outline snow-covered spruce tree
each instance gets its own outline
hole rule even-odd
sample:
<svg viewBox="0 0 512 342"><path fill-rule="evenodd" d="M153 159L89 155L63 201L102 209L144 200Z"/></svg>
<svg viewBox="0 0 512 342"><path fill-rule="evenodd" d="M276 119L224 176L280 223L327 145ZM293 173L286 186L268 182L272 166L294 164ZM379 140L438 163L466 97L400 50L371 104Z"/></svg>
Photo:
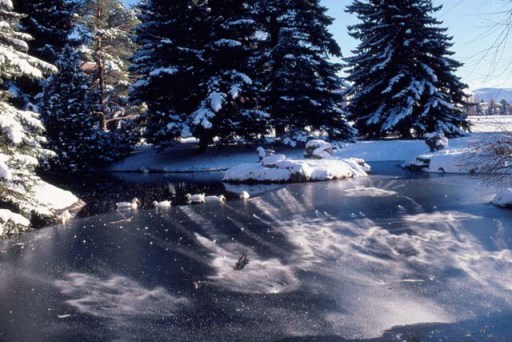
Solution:
<svg viewBox="0 0 512 342"><path fill-rule="evenodd" d="M51 160L50 164L53 170L73 172L82 170L93 165L98 162L97 155L101 154L100 146L95 140L98 136L97 128L99 119L91 115L91 109L93 105L93 101L88 90L91 80L80 68L82 64L82 59L78 51L68 45L61 53L56 63L59 73L46 80L41 97L40 111L46 127L49 147L56 152L58 157Z"/></svg>
<svg viewBox="0 0 512 342"><path fill-rule="evenodd" d="M50 158L54 154L41 146L46 142L43 136L44 128L36 113L17 109L9 103L9 99L12 94L6 87L6 81L24 76L41 79L44 72L56 72L56 68L27 54L29 36L16 30L17 23L21 16L12 11L12 3L8 0L0 0L0 195L0 235L10 232L26 229L32 223L42 220L50 220L53 215L47 205L43 204L35 195L35 189L44 183L35 173L34 169L38 166L39 160Z"/></svg>
<svg viewBox="0 0 512 342"><path fill-rule="evenodd" d="M63 48L69 41L68 37L73 29L72 16L73 18L73 6L69 1L61 0L13 0L14 10L15 11L24 15L20 20L20 30L28 34L34 38L29 41L29 54L53 65L57 61L58 55ZM30 105L36 103L35 97L41 90L41 81L32 79L25 77L20 77L10 85L19 89L16 93L18 100L22 106L29 108L34 108Z"/></svg>
<svg viewBox="0 0 512 342"><path fill-rule="evenodd" d="M20 21L20 30L31 35L33 39L29 44L29 50L31 55L47 62L53 64L57 61L59 53L69 42L69 36L72 32L74 27L73 20L73 3L65 0L33 0L29 1L17 0L13 0L14 10L25 15Z"/></svg>
<svg viewBox="0 0 512 342"><path fill-rule="evenodd" d="M433 7L431 0L403 0L397 1L375 0L355 0L346 10L350 13L355 14L361 22L348 28L352 37L362 41L354 52L354 57L346 58L348 75L347 79L354 83L350 93L352 97L348 109L361 135L367 137L399 136L401 137L422 136L426 133L436 131L452 136L463 134L464 130L469 130L469 124L463 113L464 94L462 90L466 87L454 73L461 64L449 57L454 54L448 49L452 46L451 37L446 35L446 30L432 15L442 7Z"/></svg>
<svg viewBox="0 0 512 342"><path fill-rule="evenodd" d="M101 144L102 153L98 156L107 161L118 159L126 154L138 138L134 128L134 120L138 115L138 108L128 105L128 90L131 84L129 69L129 58L133 53L135 45L132 39L132 32L137 23L137 19L133 10L126 7L121 0L84 0L78 2L75 10L78 14L78 31L83 33L85 44L80 48L88 62L83 65L91 75L92 85L89 91L95 93L97 101L93 112L99 119L99 130L97 144Z"/></svg>
<svg viewBox="0 0 512 342"><path fill-rule="evenodd" d="M132 59L132 70L138 75L138 79L133 85L130 97L131 102L137 105L146 104L147 110L143 118L144 136L149 143L164 146L172 143L181 137L189 137L191 133L188 123L190 114L196 110L204 94L201 94L200 85L204 78L201 72L204 68L204 46L209 29L206 24L207 10L205 3L194 3L185 0L175 1L171 4L164 0L143 0L139 6L139 19L141 23L136 30L135 40L139 47Z"/></svg>
<svg viewBox="0 0 512 342"><path fill-rule="evenodd" d="M198 109L193 113L189 124L193 135L200 139L200 148L204 150L212 142L214 137L219 137L221 142L236 138L251 140L257 138L266 131L268 114L260 109L259 94L251 77L252 73L251 60L255 54L256 38L256 23L252 18L252 8L249 1L219 0L208 2L209 10L208 22L210 29L203 57L206 61L204 73L207 77L204 83L200 84L206 91Z"/></svg>
<svg viewBox="0 0 512 342"><path fill-rule="evenodd" d="M246 1L177 1L170 5L166 1L148 0L141 5L141 26L137 29L138 41L141 48L133 57L134 69L140 76L134 87L132 98L135 103L145 102L148 107L145 126L147 141L162 145L168 144L181 137L196 136L200 141L200 147L203 151L217 136L223 142L236 137L252 139L265 131L267 118L267 114L259 109L257 91L251 77L252 68L248 60L252 57L255 40L255 22L251 18L251 8Z"/></svg>
<svg viewBox="0 0 512 342"><path fill-rule="evenodd" d="M289 0L279 1L262 0L258 2L256 14L265 38L259 42L259 56L256 60L260 83L264 86L264 92L266 100L266 107L270 113L278 136L284 133L289 136L304 138L313 133L328 133L330 138L346 140L353 137L354 131L348 124L345 118L346 114L341 107L342 99L338 91L342 82L336 74L341 68L340 64L330 61L329 56L341 56L341 49L326 28L333 23L333 19L326 15L326 8L320 5L320 1Z"/></svg>

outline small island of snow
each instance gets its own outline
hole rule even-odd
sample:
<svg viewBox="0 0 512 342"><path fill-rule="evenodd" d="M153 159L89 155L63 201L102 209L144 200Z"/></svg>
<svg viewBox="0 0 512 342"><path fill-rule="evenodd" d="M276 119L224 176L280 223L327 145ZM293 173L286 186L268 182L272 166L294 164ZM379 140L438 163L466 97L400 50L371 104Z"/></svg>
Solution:
<svg viewBox="0 0 512 342"><path fill-rule="evenodd" d="M492 201L494 205L501 207L508 208L512 208L512 188L506 188L501 190L496 194L496 195Z"/></svg>
<svg viewBox="0 0 512 342"><path fill-rule="evenodd" d="M342 159L314 159L302 160L288 159L283 155L265 157L260 163L243 163L235 166L224 172L223 181L230 182L297 182L320 181L366 176L370 170L370 166L361 159L356 158Z"/></svg>

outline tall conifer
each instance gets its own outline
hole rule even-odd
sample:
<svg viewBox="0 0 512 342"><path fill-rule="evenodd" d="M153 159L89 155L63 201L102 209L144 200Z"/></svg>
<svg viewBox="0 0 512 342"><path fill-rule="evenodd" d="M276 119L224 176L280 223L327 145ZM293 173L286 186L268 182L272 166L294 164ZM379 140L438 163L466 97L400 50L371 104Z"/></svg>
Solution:
<svg viewBox="0 0 512 342"><path fill-rule="evenodd" d="M466 87L454 73L462 64L449 57L454 54L448 49L452 46L451 39L446 33L446 28L439 27L442 23L432 16L442 7L433 7L431 0L402 0L398 1L376 0L356 0L346 9L350 13L356 14L361 22L349 28L352 36L362 41L354 52L355 56L347 59L349 80L353 82L349 110L357 128L361 135L368 137L399 136L403 137L422 136L426 133L436 131L452 136L459 135L469 128L469 124L463 114L464 94L462 90Z"/></svg>

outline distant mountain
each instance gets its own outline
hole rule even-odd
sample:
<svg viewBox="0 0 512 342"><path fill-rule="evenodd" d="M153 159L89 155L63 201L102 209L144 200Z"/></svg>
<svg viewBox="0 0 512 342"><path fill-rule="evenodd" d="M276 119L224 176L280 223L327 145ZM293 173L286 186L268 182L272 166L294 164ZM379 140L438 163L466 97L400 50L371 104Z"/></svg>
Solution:
<svg viewBox="0 0 512 342"><path fill-rule="evenodd" d="M489 101L493 98L497 103L503 99L512 104L512 88L481 88L473 91L476 103L482 100Z"/></svg>

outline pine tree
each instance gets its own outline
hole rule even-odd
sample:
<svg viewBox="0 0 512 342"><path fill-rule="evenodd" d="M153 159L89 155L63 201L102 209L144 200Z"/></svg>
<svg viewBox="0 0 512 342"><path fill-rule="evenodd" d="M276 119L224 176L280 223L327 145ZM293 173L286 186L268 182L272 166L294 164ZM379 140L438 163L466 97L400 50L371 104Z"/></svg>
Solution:
<svg viewBox="0 0 512 342"><path fill-rule="evenodd" d="M345 119L346 114L341 107L342 99L338 91L342 83L337 74L341 68L340 64L329 61L330 56L341 57L341 49L326 28L333 23L333 19L326 15L326 8L320 5L320 1L288 0L278 2L267 0L259 1L257 17L266 38L260 42L260 56L257 60L261 83L264 87L267 107L270 112L278 135L288 131L287 136L304 137L315 132L328 133L331 138L344 140L352 138L354 132Z"/></svg>
<svg viewBox="0 0 512 342"><path fill-rule="evenodd" d="M431 0L403 0L394 2L383 0L356 0L348 7L347 12L356 14L361 23L350 27L350 35L362 41L354 52L355 56L347 59L349 79L354 83L350 93L353 97L348 108L357 128L362 136L373 137L393 136L410 137L414 135L420 137L429 132L437 131L449 136L462 135L464 130L469 130L469 124L463 114L464 94L462 89L467 88L454 73L461 64L449 57L454 54L448 49L452 46L451 37L446 35L446 30L432 15L442 7L433 7Z"/></svg>
<svg viewBox="0 0 512 342"><path fill-rule="evenodd" d="M93 80L98 96L97 113L101 121L101 128L104 132L114 129L117 121L127 113L125 107L128 89L130 85L130 76L128 71L129 63L129 58L132 54L135 46L131 38L132 31L137 23L135 13L130 9L126 8L123 2L119 0L82 0L76 10L80 16L80 22L84 25L90 42L84 50L89 60L94 62Z"/></svg>
<svg viewBox="0 0 512 342"><path fill-rule="evenodd" d="M135 103L145 102L148 107L145 126L147 141L162 145L171 143L181 137L195 136L200 139L200 148L204 150L217 136L223 141L238 137L253 139L265 131L267 114L260 110L256 88L251 76L250 59L253 53L256 26L251 17L250 7L245 1L177 1L170 5L165 1L152 0L144 2L140 8L142 25L137 29L138 42L141 48L134 56L134 69L140 76L134 87L132 98Z"/></svg>
<svg viewBox="0 0 512 342"><path fill-rule="evenodd" d="M49 147L57 153L58 158L51 160L52 169L59 171L69 171L73 172L85 169L97 162L96 157L101 153L97 141L97 129L98 121L90 112L93 100L88 90L91 80L80 68L82 64L82 58L76 50L68 46L62 51L56 65L60 72L46 80L40 107L42 117L46 127Z"/></svg>
<svg viewBox="0 0 512 342"><path fill-rule="evenodd" d="M35 174L35 169L41 160L51 157L53 153L42 146L45 142L43 135L44 129L37 113L17 109L9 103L9 99L12 95L7 88L7 81L23 76L40 79L48 72L56 72L56 68L27 54L29 36L16 30L17 22L22 16L12 11L12 4L10 0L0 0L0 69L0 194L0 206L4 214L8 212L14 219L7 222L0 220L0 235L7 230L29 225L28 219L34 221L38 219L48 218L52 216L48 209L35 197L34 188L42 183L41 179ZM22 216L13 215L13 211L22 215Z"/></svg>
<svg viewBox="0 0 512 342"><path fill-rule="evenodd" d="M20 30L30 35L32 38L29 42L29 51L31 55L51 64L55 63L60 52L69 41L69 37L73 29L72 16L73 18L73 6L69 1L61 0L32 0L30 1L18 0L13 1L14 9L17 13L22 13L24 16L20 18ZM36 102L35 98L42 88L40 80L35 80L25 77L20 77L10 86L19 88L16 95L20 104L24 107L33 109Z"/></svg>
<svg viewBox="0 0 512 342"><path fill-rule="evenodd" d="M128 105L128 90L131 84L129 69L129 59L135 48L131 35L137 21L134 11L126 7L121 0L84 0L77 3L76 11L78 15L79 30L82 32L84 43L81 50L89 64L83 64L89 68L92 81L89 92L94 93L96 104L93 108L93 114L98 118L99 122L96 144L102 152L98 156L99 160L110 161L118 159L126 155L139 138L135 128L135 120L139 114L139 108Z"/></svg>
<svg viewBox="0 0 512 342"><path fill-rule="evenodd" d="M198 109L191 116L190 124L193 134L200 139L200 148L205 149L208 144L212 143L214 137L218 137L222 140L239 137L249 140L257 139L266 129L268 114L261 110L257 91L252 77L251 59L255 53L256 37L256 23L252 17L251 6L247 1L220 0L209 2L208 19L210 31L204 50L205 68L203 75L207 76L205 82L200 84L206 91Z"/></svg>
<svg viewBox="0 0 512 342"><path fill-rule="evenodd" d="M73 5L70 1L62 0L32 0L30 1L14 0L14 10L25 15L20 21L22 31L31 35L33 39L29 44L29 52L35 57L52 64L56 63L59 54L69 42L69 37L74 28L73 19Z"/></svg>
<svg viewBox="0 0 512 342"><path fill-rule="evenodd" d="M204 46L209 29L206 24L207 13L205 4L183 0L174 2L170 4L164 0L146 0L139 5L139 19L141 23L136 30L136 42L139 47L132 59L132 69L139 77L133 86L130 98L132 102L137 105L146 104L147 108L143 122L145 139L152 144L165 146L171 144L181 137L190 137L192 133L188 122L190 114L195 111L203 96L200 92L200 85L203 79L201 72L204 68L205 61L203 60Z"/></svg>

